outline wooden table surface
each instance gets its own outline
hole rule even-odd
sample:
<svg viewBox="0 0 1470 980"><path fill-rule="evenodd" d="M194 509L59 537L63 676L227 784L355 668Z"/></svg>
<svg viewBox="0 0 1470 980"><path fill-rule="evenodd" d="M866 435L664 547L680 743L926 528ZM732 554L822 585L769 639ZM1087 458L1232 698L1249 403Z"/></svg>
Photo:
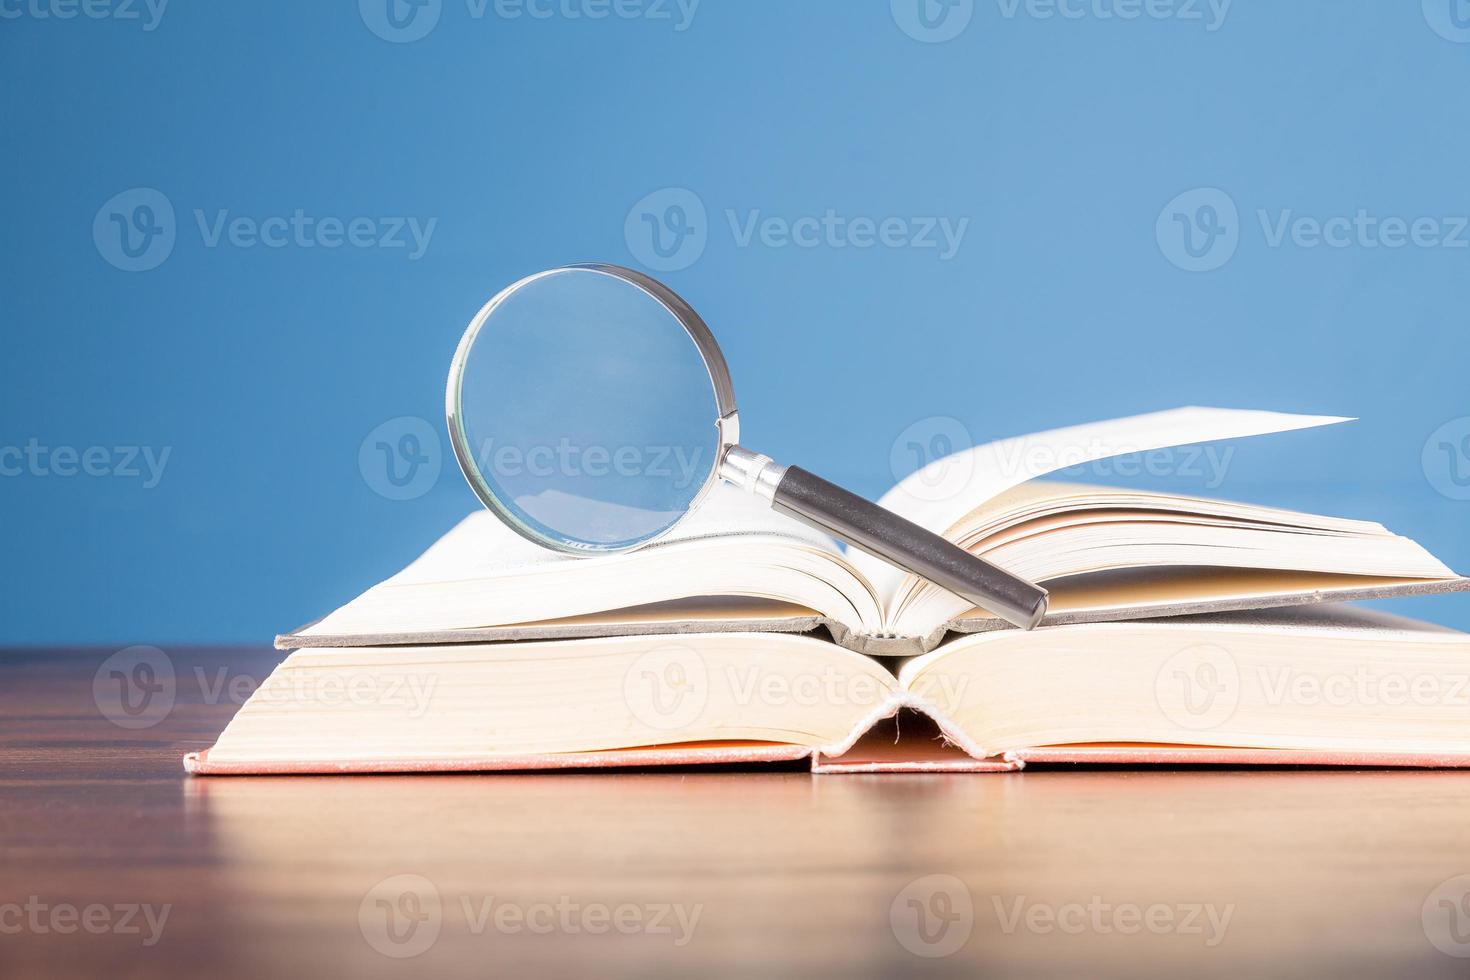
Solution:
<svg viewBox="0 0 1470 980"><path fill-rule="evenodd" d="M967 976L1467 976L1470 946L1470 870L1470 772L1060 769L1004 775L813 776L793 770L357 777L187 778L179 757L210 744L243 696L281 657L270 650L167 650L178 684L172 708L143 727L121 727L98 674L109 651L0 651L0 976L557 976L940 975Z"/></svg>

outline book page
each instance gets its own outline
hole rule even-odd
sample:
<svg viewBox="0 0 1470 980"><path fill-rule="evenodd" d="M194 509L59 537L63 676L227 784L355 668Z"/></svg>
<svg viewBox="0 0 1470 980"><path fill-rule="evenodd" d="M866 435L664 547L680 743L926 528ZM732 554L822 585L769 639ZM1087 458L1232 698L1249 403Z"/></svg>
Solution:
<svg viewBox="0 0 1470 980"><path fill-rule="evenodd" d="M523 537L487 509L476 510L388 581L398 584L477 578L522 570L577 563L618 561L619 553L581 556L559 553ZM775 512L763 501L728 484L716 484L700 504L664 537L637 550L643 553L693 541L731 536L774 537L839 554L840 550L832 538L788 516Z"/></svg>
<svg viewBox="0 0 1470 980"><path fill-rule="evenodd" d="M1049 473L1111 457L1187 445L1275 433L1350 421L1347 417L1302 415L1264 411L1195 407L1182 408L1068 427L979 445L938 459L905 478L878 501L880 505L922 526L941 534L976 508L1001 493ZM848 559L870 580L886 603L895 594L907 574L883 561L853 550Z"/></svg>
<svg viewBox="0 0 1470 980"><path fill-rule="evenodd" d="M1364 610L1320 607L1121 623L1059 626L1028 633L1010 630L959 639L902 666L901 684L961 691L950 718L981 750L978 755L1045 746L1141 744L1464 756L1470 753L1470 718L1464 710L1465 666L1470 636Z"/></svg>
<svg viewBox="0 0 1470 980"><path fill-rule="evenodd" d="M636 636L541 642L313 649L294 652L244 703L210 752L212 761L262 765L314 763L388 772L437 761L440 768L497 768L496 759L695 743L756 741L817 747L849 742L893 710L898 681L880 662L813 637L770 633L687 634L655 641ZM328 693L367 681L416 693L347 711Z"/></svg>
<svg viewBox="0 0 1470 980"><path fill-rule="evenodd" d="M1057 517L1069 523L1085 521L1098 512L1123 510L1131 514L1170 515L1170 519L1186 521L1227 521L1302 531L1362 535L1390 535L1387 529L1375 522L1311 514L1255 504L1140 489L1063 482L1041 478L1002 493L974 509L946 530L946 537L964 547L980 539L991 542L996 534L1039 519Z"/></svg>
<svg viewBox="0 0 1470 980"><path fill-rule="evenodd" d="M520 536L490 511L478 511L463 520L410 565L299 632L304 637L414 636L535 624L700 597L734 597L772 601L802 608L861 636L882 628L882 611L870 584L853 569L831 538L769 508L764 501L724 484L713 487L705 501L665 538L629 552L574 556L554 552Z"/></svg>

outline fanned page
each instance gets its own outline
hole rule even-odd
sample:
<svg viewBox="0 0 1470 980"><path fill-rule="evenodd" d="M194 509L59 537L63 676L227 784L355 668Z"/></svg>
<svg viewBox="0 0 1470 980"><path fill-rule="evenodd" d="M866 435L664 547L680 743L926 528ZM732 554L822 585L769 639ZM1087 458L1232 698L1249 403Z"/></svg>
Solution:
<svg viewBox="0 0 1470 980"><path fill-rule="evenodd" d="M447 534L394 578L401 583L442 580L446 574L463 578L586 566L601 559L619 560L627 555L682 548L698 543L737 537L744 539L761 538L812 548L837 556L841 551L830 537L774 510L731 486L722 484L715 486L703 501L666 536L634 552L586 557L563 554L550 550L514 532L487 510L478 510L466 518L466 523L487 525L472 535Z"/></svg>
<svg viewBox="0 0 1470 980"><path fill-rule="evenodd" d="M937 459L903 479L880 499L881 506L941 535L976 508L1004 492L1032 480L1071 467L1123 455L1229 439L1243 438L1351 421L1348 417L1304 415L1252 410L1188 407L1068 427L986 443ZM864 553L852 552L849 559L873 585L887 608L902 587L906 573Z"/></svg>
<svg viewBox="0 0 1470 980"><path fill-rule="evenodd" d="M403 570L285 641L319 641L325 638L371 637L376 642L428 642L455 638L452 632L545 623L540 635L594 635L605 625L626 633L655 620L677 620L687 629L718 622L737 625L795 619L804 630L817 627L811 613L857 635L880 632L884 616L871 588L829 537L773 510L733 486L719 485L669 537L632 552L591 557L561 556L519 536L486 510L470 515ZM578 617L596 619L595 623L572 623Z"/></svg>
<svg viewBox="0 0 1470 980"><path fill-rule="evenodd" d="M944 532L948 539L1026 578L1046 583L1052 591L1050 623L1070 611L1104 617L1112 609L1162 606L1178 613L1180 606L1220 599L1263 605L1278 603L1294 593L1368 591L1444 584L1457 576L1423 547L1373 522L1341 519L1211 499L1040 481L1009 490L971 512ZM911 575L886 602L891 627L898 633L921 633L937 624L968 622L969 602Z"/></svg>
<svg viewBox="0 0 1470 980"><path fill-rule="evenodd" d="M1221 409L1186 408L1003 440L946 457L907 478L880 500L884 506L1053 591L1049 625L1465 589L1469 585L1418 545L1371 522L1312 516L1253 505L1131 490L1028 481L1062 468L1111 456L1330 424L1344 418ZM634 552L593 557L560 556L522 538L487 511L473 513L408 567L307 628L277 641L284 647L486 641L737 630L799 632L826 629L839 644L874 655L904 656L931 649L951 632L979 632L1004 625L951 593L835 542L736 488L720 484L669 537Z"/></svg>

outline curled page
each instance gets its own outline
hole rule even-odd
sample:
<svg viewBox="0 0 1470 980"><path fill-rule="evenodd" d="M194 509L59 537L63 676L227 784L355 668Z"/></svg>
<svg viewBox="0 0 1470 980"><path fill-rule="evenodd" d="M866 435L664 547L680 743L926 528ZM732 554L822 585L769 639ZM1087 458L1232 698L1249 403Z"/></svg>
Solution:
<svg viewBox="0 0 1470 980"><path fill-rule="evenodd" d="M922 526L941 534L971 511L1000 494L1033 479L1065 469L1111 457L1208 442L1269 434L1351 421L1348 417L1304 415L1254 410L1188 407L1080 425L986 443L945 456L910 474L880 499L879 504ZM881 560L855 551L848 558L874 585L885 600L894 593L907 574Z"/></svg>

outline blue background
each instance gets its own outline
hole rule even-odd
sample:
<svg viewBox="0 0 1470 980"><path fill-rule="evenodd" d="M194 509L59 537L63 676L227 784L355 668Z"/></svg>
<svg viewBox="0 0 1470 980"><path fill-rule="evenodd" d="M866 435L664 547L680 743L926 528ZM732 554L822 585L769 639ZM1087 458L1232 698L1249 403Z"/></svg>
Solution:
<svg viewBox="0 0 1470 980"><path fill-rule="evenodd" d="M1380 520L1470 571L1469 504L1441 493L1420 452L1438 426L1466 416L1470 249L1271 246L1256 215L1447 217L1470 215L1470 44L1456 40L1450 0L1400 3L1235 0L1221 24L1175 16L1104 17L1118 2L1072 3L1080 19L978 0L958 36L933 44L907 34L887 0L702 0L686 30L654 17L572 18L589 0L559 0L550 18L475 16L465 0L443 0L432 30L414 42L385 41L371 2L170 3L153 31L129 20L40 17L50 0L3 0L0 27L3 366L0 445L172 447L162 480L25 473L0 478L0 643L258 642L315 617L398 568L475 505L442 440L443 375L463 326L490 293L537 269L593 258L638 265L635 202L668 187L688 189L706 209L702 254L686 267L658 273L712 322L734 371L748 445L876 496L893 482L889 450L900 431L933 416L956 416L978 440L1189 403L1359 415L1357 424L1240 443L1220 495ZM206 246L193 213L437 219L426 253L414 261L405 248ZM945 261L933 248L740 245L726 217L823 215L970 219L958 253ZM1184 271L1155 224L1170 199L1196 188L1220 188L1240 210L1236 252L1211 272ZM92 231L104 202L135 187L159 190L176 212L174 249L156 269L123 272ZM398 417L422 418L439 474L405 498L358 459L369 433ZM1395 604L1396 609L1470 629L1470 599L1452 597ZM1179 474L1153 483L1202 491L1200 480Z"/></svg>

